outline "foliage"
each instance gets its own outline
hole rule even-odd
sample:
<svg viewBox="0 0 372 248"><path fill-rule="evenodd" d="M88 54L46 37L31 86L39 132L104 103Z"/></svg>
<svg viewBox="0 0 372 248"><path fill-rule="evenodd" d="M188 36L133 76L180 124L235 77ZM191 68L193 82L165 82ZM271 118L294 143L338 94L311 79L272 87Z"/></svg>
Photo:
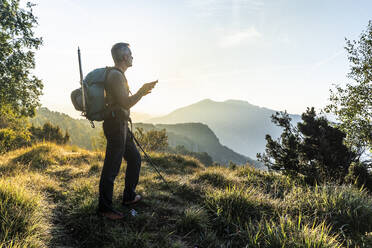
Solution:
<svg viewBox="0 0 372 248"><path fill-rule="evenodd" d="M0 129L0 154L25 146L29 145L31 143L30 134L28 131L16 131L12 129L8 128L3 128L5 129Z"/></svg>
<svg viewBox="0 0 372 248"><path fill-rule="evenodd" d="M29 129L32 135L32 140L35 142L43 141L47 141L54 142L58 144L66 144L69 140L69 135L67 131L64 136L61 129L59 126L53 126L51 123L47 122L42 127L38 127L32 126Z"/></svg>
<svg viewBox="0 0 372 248"><path fill-rule="evenodd" d="M167 149L168 147L168 137L165 129L159 130L148 130L146 133L143 128L141 128L137 127L135 133L134 131L134 135L145 151L163 151Z"/></svg>
<svg viewBox="0 0 372 248"><path fill-rule="evenodd" d="M37 25L37 20L32 11L33 4L27 3L26 9L20 8L20 0L2 0L0 3L0 83L0 105L9 104L17 115L24 116L33 116L36 108L39 104L39 97L42 93L43 84L39 79L31 74L31 70L35 67L34 54L34 49L38 49L42 43L42 39L34 36L33 28Z"/></svg>
<svg viewBox="0 0 372 248"><path fill-rule="evenodd" d="M368 189L368 190L372 192L372 177L371 170L372 166L371 162L365 161L361 162L353 162L349 168L349 170L348 174L344 180L348 183L357 185L359 187L364 187Z"/></svg>
<svg viewBox="0 0 372 248"><path fill-rule="evenodd" d="M360 36L358 41L351 41L346 39L346 46L345 48L348 53L348 57L350 64L350 71L347 76L354 82L348 84L344 87L338 86L333 90L331 90L330 100L331 104L326 107L326 111L334 113L340 123L338 125L341 129L347 133L347 143L354 148L359 154L363 153L364 148L368 148L372 152L372 93L372 21L369 21L367 28Z"/></svg>
<svg viewBox="0 0 372 248"><path fill-rule="evenodd" d="M26 118L21 116L17 115L9 104L5 104L0 106L0 153L4 153L21 147L26 146L31 144L31 135L28 129L29 125Z"/></svg>
<svg viewBox="0 0 372 248"><path fill-rule="evenodd" d="M266 151L263 155L258 154L258 158L267 165L270 170L281 171L286 175L294 177L300 174L305 176L305 178L309 183L324 182L330 180L342 182L347 174L351 162L355 160L355 154L348 149L343 143L345 135L342 131L330 125L326 118L322 117L317 117L314 108L308 108L306 112L302 114L302 122L298 123L296 128L291 125L291 120L287 113L278 113L272 116L272 121L277 125L284 128L283 132L279 140L274 141L270 135L266 135L267 144Z"/></svg>
<svg viewBox="0 0 372 248"><path fill-rule="evenodd" d="M3 128L7 128L11 129L15 131L25 131L29 126L29 124L26 118L18 115L14 112L13 108L8 104L4 104L0 106L0 129Z"/></svg>

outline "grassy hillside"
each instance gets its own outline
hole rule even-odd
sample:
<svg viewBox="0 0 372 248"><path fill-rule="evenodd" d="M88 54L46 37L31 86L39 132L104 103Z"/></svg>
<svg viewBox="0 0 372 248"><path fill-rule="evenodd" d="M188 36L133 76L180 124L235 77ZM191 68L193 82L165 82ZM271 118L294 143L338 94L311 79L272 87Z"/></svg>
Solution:
<svg viewBox="0 0 372 248"><path fill-rule="evenodd" d="M247 166L230 169L222 167L206 167L196 160L185 156L164 154L151 154L171 186L173 193L144 160L137 192L144 196L143 201L130 208L119 206L124 180L124 163L115 185L114 200L115 206L126 214L124 220L113 222L96 215L98 183L103 157L102 153L92 152L73 147L45 143L11 152L0 157L0 247L196 247L297 247L372 247L372 200L366 192L352 187L328 185L311 188L305 187L300 180L294 181L280 175L257 170ZM135 217L130 214L132 207L138 213Z"/></svg>

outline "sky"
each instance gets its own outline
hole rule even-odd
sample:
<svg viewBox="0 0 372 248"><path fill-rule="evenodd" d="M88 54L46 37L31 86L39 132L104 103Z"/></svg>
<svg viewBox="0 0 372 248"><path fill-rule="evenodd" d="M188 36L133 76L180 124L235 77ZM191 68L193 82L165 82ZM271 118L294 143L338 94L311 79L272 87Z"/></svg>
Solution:
<svg viewBox="0 0 372 248"><path fill-rule="evenodd" d="M39 26L34 31L44 39L43 46L36 53L36 68L34 72L44 83L44 94L41 98L42 105L52 110L66 113L76 118L80 114L75 111L70 100L70 92L79 86L79 71L77 55L77 46L81 48L83 71L85 75L93 69L113 65L110 50L115 42L126 42L130 44L134 59L133 66L127 70L126 74L132 93L136 92L144 83L159 79L156 88L133 107L131 111L146 113L156 116L166 114L176 109L207 98L216 101L224 101L230 99L243 100L258 106L300 114L310 107L322 108L328 103L329 91L335 84L344 85L348 80L346 76L349 70L349 64L345 48L345 38L356 40L372 18L372 1L368 0L210 0L108 0L104 1L90 0L35 0L34 14L38 17Z"/></svg>

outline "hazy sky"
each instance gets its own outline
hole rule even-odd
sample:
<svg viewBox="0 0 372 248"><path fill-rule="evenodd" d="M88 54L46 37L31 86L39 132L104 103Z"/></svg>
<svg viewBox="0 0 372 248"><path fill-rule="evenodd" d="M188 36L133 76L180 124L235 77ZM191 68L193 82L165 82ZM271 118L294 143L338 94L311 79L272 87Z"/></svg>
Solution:
<svg viewBox="0 0 372 248"><path fill-rule="evenodd" d="M35 0L34 14L40 19L37 34L43 37L44 45L37 53L35 74L44 81L44 95L41 99L43 105L51 109L77 116L70 100L70 92L79 86L77 47L81 48L84 74L95 68L113 65L110 50L114 43L123 41L130 43L134 58L133 67L128 69L127 77L133 93L144 83L159 78L159 83L150 95L146 96L134 107L133 111L149 113L154 115L165 114L177 108L208 98L218 101L233 99L245 100L253 104L278 110L287 110L292 113L302 113L308 106L323 107L326 103L332 83L345 83L349 65L344 48L345 42L344 38L357 39L362 30L365 30L372 13L372 1L368 0L216 0L116 0L97 1L49 0Z"/></svg>

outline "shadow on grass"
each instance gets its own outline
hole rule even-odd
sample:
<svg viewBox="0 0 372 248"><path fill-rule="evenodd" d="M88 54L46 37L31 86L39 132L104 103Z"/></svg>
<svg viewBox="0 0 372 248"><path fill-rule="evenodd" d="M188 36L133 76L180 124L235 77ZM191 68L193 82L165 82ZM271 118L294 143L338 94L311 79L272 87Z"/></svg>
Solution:
<svg viewBox="0 0 372 248"><path fill-rule="evenodd" d="M204 172L200 174L197 177L191 181L194 183L201 184L208 184L214 187L219 188L225 188L229 186L231 186L235 184L236 183L232 181L227 179L225 176L219 173L213 172Z"/></svg>
<svg viewBox="0 0 372 248"><path fill-rule="evenodd" d="M203 167L199 161L195 159L187 157L181 155L167 154L161 154L161 156L158 154L152 155L154 154L150 154L151 158L151 160L160 171L161 172L168 174L181 174L181 175L193 173L196 169L201 168ZM155 171L153 167L147 159L145 157L144 161L147 162L147 166Z"/></svg>

